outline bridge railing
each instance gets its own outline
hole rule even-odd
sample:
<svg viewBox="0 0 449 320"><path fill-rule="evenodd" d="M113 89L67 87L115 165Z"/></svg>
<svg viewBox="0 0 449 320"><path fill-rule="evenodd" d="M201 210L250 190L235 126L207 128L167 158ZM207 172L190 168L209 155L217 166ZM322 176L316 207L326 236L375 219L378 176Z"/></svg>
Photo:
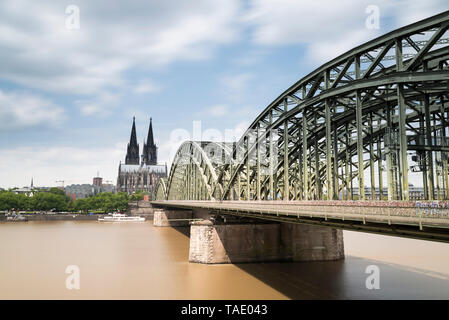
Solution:
<svg viewBox="0 0 449 320"><path fill-rule="evenodd" d="M166 203L176 204L188 207L198 207L212 210L217 209L227 211L256 212L263 214L275 214L305 216L328 216L335 215L343 218L348 215L372 217L394 217L415 218L438 219L445 219L449 225L449 201L360 201L356 200L352 201L339 201L314 200L310 201L169 201Z"/></svg>

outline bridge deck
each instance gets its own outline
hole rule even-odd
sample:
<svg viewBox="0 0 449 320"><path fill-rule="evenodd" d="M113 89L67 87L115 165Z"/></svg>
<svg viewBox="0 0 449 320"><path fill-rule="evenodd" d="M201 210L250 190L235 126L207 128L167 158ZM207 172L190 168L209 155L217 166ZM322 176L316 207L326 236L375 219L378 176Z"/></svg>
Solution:
<svg viewBox="0 0 449 320"><path fill-rule="evenodd" d="M171 200L169 201L155 201L151 203L157 206L188 209L205 209L218 214L227 214L236 216L284 222L310 224L352 230L438 241L449 242L449 208L444 204L394 201L278 201L177 201Z"/></svg>

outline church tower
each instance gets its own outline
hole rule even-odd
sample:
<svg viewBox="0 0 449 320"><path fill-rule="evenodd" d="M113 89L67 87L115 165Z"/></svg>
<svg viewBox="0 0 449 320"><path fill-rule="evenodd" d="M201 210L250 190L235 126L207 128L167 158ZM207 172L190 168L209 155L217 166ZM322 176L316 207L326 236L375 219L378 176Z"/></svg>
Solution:
<svg viewBox="0 0 449 320"><path fill-rule="evenodd" d="M143 162L144 160L147 165L157 165L157 147L154 143L153 133L152 124L152 118L150 118L150 123L148 132L147 141L143 148Z"/></svg>
<svg viewBox="0 0 449 320"><path fill-rule="evenodd" d="M135 117L133 119L130 142L128 143L125 164L120 163L118 168L117 187L117 192L125 192L129 194L133 194L139 191L147 192L151 200L157 199L156 198L157 187L159 179L167 179L167 166L157 164L157 147L154 142L152 123L152 119L150 117L149 131L148 129L147 141L143 141L143 149L140 160L139 155L139 146L137 142L136 128L135 123Z"/></svg>
<svg viewBox="0 0 449 320"><path fill-rule="evenodd" d="M125 164L129 164L138 165L139 163L139 146L137 142L136 132L135 121L135 117L133 117L133 122L130 140L127 147L127 152L125 160Z"/></svg>

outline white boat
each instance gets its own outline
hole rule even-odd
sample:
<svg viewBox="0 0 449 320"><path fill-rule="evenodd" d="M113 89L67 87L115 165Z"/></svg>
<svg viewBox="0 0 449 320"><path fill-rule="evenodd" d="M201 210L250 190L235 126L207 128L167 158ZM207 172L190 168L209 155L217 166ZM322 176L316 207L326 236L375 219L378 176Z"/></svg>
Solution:
<svg viewBox="0 0 449 320"><path fill-rule="evenodd" d="M144 217L136 216L126 216L125 214L115 213L114 214L103 217L103 218L100 217L99 216L98 221L105 222L141 222L145 221L145 218Z"/></svg>

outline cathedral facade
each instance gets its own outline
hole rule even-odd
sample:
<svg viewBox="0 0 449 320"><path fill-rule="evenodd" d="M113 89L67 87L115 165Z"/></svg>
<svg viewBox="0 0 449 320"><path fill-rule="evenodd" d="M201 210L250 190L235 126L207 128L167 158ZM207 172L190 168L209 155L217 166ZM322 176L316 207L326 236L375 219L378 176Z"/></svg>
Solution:
<svg viewBox="0 0 449 320"><path fill-rule="evenodd" d="M117 191L132 194L138 191L147 191L150 195L150 200L155 198L157 184L159 179L167 177L167 165L157 165L157 147L154 142L152 123L151 117L146 143L144 140L142 155L139 157L139 145L137 141L135 118L133 118L130 141L127 146L127 153L125 159L125 163L120 162L118 170L117 187Z"/></svg>

